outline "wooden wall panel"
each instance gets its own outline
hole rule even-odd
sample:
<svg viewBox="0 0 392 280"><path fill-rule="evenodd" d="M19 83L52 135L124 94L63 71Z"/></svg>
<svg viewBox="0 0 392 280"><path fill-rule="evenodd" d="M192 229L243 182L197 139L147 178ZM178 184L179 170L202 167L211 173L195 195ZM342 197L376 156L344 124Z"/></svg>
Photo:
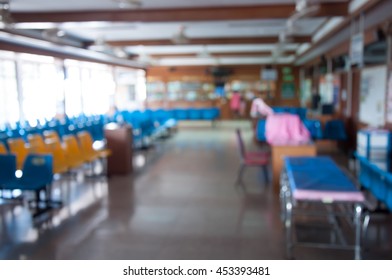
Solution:
<svg viewBox="0 0 392 280"><path fill-rule="evenodd" d="M212 66L180 66L176 67L152 67L147 70L147 80L159 80L166 83L167 82L176 80L187 81L196 81L209 82L213 83L215 79L209 72L208 70ZM282 79L282 68L285 66L276 66L279 73L277 82L276 97L272 100L268 100L272 106L300 106L299 95L300 90L299 75L299 67L291 67L293 72L296 91L296 96L292 99L281 99ZM248 66L222 66L222 68L232 69L232 74L225 79L228 83L236 80L250 82L255 82L260 81L260 72L263 66L252 65Z"/></svg>

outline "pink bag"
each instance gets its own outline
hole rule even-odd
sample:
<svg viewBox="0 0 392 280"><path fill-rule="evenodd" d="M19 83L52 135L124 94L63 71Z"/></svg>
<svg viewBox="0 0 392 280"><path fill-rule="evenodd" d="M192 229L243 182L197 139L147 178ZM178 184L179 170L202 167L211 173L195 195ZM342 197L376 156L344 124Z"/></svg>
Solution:
<svg viewBox="0 0 392 280"><path fill-rule="evenodd" d="M274 145L294 145L305 144L310 141L310 133L304 125L298 115L283 113L285 114L275 114L267 116L266 125L266 140L269 144Z"/></svg>

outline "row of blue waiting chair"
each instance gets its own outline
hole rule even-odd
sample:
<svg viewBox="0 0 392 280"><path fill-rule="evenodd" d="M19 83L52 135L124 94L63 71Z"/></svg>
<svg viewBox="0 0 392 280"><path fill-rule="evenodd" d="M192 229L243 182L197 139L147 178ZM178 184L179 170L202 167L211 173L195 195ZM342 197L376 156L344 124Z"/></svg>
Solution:
<svg viewBox="0 0 392 280"><path fill-rule="evenodd" d="M359 162L359 168L360 168L358 176L359 181L362 187L366 189L380 202L387 207L389 211L392 211L392 174L382 169L364 157L360 156L357 153L355 156Z"/></svg>
<svg viewBox="0 0 392 280"><path fill-rule="evenodd" d="M47 130L55 130L61 138L65 135L71 134L75 135L81 131L88 131L91 135L94 141L104 140L104 126L110 122L126 122L132 126L134 134L134 144L136 148L141 147L150 142L154 137L167 134L167 131L176 127L178 120L208 120L213 121L220 117L220 112L218 108L177 108L175 109L169 109L124 111L118 112L112 116L102 115L87 116L83 114L79 116L70 118L67 117L62 121L55 119L40 123L38 120L36 125L32 126L28 122L22 123L18 122L12 125L6 125L0 128L0 141L7 145L7 139L12 138L22 138L26 141L29 134L42 134Z"/></svg>
<svg viewBox="0 0 392 280"><path fill-rule="evenodd" d="M60 138L66 135L75 135L82 131L88 131L91 135L94 141L104 140L104 125L109 122L109 118L103 115L90 116L80 115L82 116L71 118L66 118L62 121L55 119L46 122L42 124L38 122L36 126L30 126L27 122L23 124L19 122L12 125L3 126L0 132L0 140L8 149L7 142L8 138L23 138L27 142L29 134L39 134L43 135L44 131L52 130L56 131Z"/></svg>
<svg viewBox="0 0 392 280"><path fill-rule="evenodd" d="M306 119L307 113L307 108L297 107L272 107L273 111L276 113L286 113L298 115L302 121L303 120Z"/></svg>
<svg viewBox="0 0 392 280"><path fill-rule="evenodd" d="M182 120L207 120L211 121L215 120L220 117L220 112L218 108L174 108L172 109L160 109L154 110L148 109L142 112L143 113L154 121L157 121L161 123L169 119Z"/></svg>
<svg viewBox="0 0 392 280"><path fill-rule="evenodd" d="M312 120L306 119L303 120L304 124L309 131L313 140L319 140L324 139L329 140L346 141L347 137L345 126L343 120L331 120L326 122L323 128L319 120Z"/></svg>
<svg viewBox="0 0 392 280"><path fill-rule="evenodd" d="M220 112L218 108L177 108L175 109L161 109L153 110L149 109L142 111L138 110L132 111L121 111L115 114L114 119L118 122L124 122L132 126L134 133L134 142L137 147L143 147L149 144L154 138L167 135L169 130L170 131L175 128L179 120L206 120L213 121L220 117Z"/></svg>

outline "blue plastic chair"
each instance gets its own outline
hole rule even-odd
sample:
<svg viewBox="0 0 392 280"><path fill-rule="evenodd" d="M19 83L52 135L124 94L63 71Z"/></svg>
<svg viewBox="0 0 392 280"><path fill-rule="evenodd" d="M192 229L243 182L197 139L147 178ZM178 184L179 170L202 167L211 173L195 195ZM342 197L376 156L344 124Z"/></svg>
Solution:
<svg viewBox="0 0 392 280"><path fill-rule="evenodd" d="M188 116L190 120L200 120L202 117L202 113L201 109L195 108L189 108L188 111Z"/></svg>
<svg viewBox="0 0 392 280"><path fill-rule="evenodd" d="M386 194L385 203L389 210L392 211L392 176L391 174L387 174L386 179L387 184L386 185Z"/></svg>
<svg viewBox="0 0 392 280"><path fill-rule="evenodd" d="M260 141L266 141L265 131L266 121L267 120L258 120L256 130L256 139Z"/></svg>
<svg viewBox="0 0 392 280"><path fill-rule="evenodd" d="M187 120L189 117L188 113L188 109L176 108L178 109L174 109L174 117L178 120Z"/></svg>
<svg viewBox="0 0 392 280"><path fill-rule="evenodd" d="M204 110L203 108L201 114L203 119L208 120L212 120L210 121L217 119L219 116L219 109L217 108L205 108Z"/></svg>
<svg viewBox="0 0 392 280"><path fill-rule="evenodd" d="M305 108L297 108L297 113L302 120L306 119L307 113L307 109Z"/></svg>
<svg viewBox="0 0 392 280"><path fill-rule="evenodd" d="M53 160L52 155L30 154L26 158L23 167L23 174L21 178L15 180L9 184L6 185L6 188L18 189L25 190L40 190L45 189L47 185L51 184L53 177L52 168L53 170Z"/></svg>
<svg viewBox="0 0 392 280"><path fill-rule="evenodd" d="M15 175L16 167L16 156L13 154L0 154L0 167L1 165L0 172L0 188L3 188L3 186L9 183L14 181L16 179Z"/></svg>
<svg viewBox="0 0 392 280"><path fill-rule="evenodd" d="M304 119L303 122L305 126L309 131L311 135L312 139L322 139L323 136L322 131L321 122L318 120L312 120Z"/></svg>
<svg viewBox="0 0 392 280"><path fill-rule="evenodd" d="M324 137L325 139L336 140L345 140L348 138L347 137L343 121L339 120L330 120L332 121L328 121L325 125L324 132Z"/></svg>
<svg viewBox="0 0 392 280"><path fill-rule="evenodd" d="M385 173L374 164L370 164L370 190L375 197L380 201L384 202L385 201L387 192L385 179L386 175Z"/></svg>
<svg viewBox="0 0 392 280"><path fill-rule="evenodd" d="M16 167L16 156L13 154L1 154L0 157L0 190L3 190L5 185L9 184L9 183L14 181L16 179L15 175ZM3 191L1 197L5 198L4 197Z"/></svg>
<svg viewBox="0 0 392 280"><path fill-rule="evenodd" d="M285 113L285 111L286 113L285 108L281 107L272 107L272 108L275 114L276 113Z"/></svg>
<svg viewBox="0 0 392 280"><path fill-rule="evenodd" d="M47 155L29 154L26 158L23 167L23 174L21 178L14 178L13 180L6 182L3 186L4 189L8 189L12 190L17 189L24 191L34 191L36 195L35 204L36 211L33 215L34 217L43 213L51 209L52 206L61 204L61 202L50 201L50 186L53 180L53 159L52 155ZM45 191L45 200L41 200L40 195L41 191Z"/></svg>
<svg viewBox="0 0 392 280"><path fill-rule="evenodd" d="M361 185L362 186L367 189L370 189L371 183L370 171L370 167L369 162L367 162L365 158L361 157L362 156L355 155L356 157L359 161L360 166L359 181Z"/></svg>

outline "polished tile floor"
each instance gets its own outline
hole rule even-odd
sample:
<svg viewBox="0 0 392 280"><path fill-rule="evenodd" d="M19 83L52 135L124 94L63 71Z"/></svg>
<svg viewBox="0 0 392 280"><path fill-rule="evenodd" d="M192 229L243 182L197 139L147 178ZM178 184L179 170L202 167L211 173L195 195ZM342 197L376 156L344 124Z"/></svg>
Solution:
<svg viewBox="0 0 392 280"><path fill-rule="evenodd" d="M214 128L208 123L190 127L182 126L173 137L157 142L154 148L136 153L134 157L135 172L128 176L113 176L108 179L84 177L82 173L57 179L54 185L54 196L63 200L64 206L48 216L33 221L27 207L19 202L0 201L0 259L285 259L284 232L279 214L279 201L269 185L265 184L262 170L249 168L246 172L243 187L234 186L239 160L234 129L241 126L248 149L263 149L253 144L250 123L238 121L217 123ZM392 259L390 217L386 216L370 227L363 258ZM353 257L351 252L335 250L305 249L295 249L295 258L300 259L349 259Z"/></svg>

